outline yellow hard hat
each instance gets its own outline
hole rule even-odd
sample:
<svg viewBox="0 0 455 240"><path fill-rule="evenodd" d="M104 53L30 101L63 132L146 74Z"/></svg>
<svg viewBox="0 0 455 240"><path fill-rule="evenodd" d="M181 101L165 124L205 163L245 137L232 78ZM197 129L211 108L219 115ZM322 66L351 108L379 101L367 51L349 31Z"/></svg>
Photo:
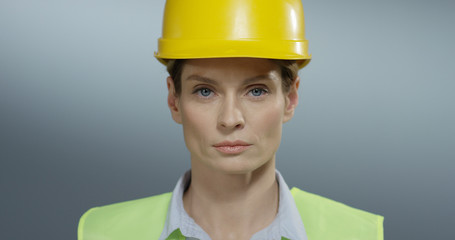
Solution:
<svg viewBox="0 0 455 240"><path fill-rule="evenodd" d="M297 60L301 69L310 61L311 57L308 53L308 42L305 38L304 29L304 15L301 0L167 0L164 13L162 36L158 41L158 51L154 53L156 58L164 64L170 59L220 58L229 57L249 57L274 59Z"/></svg>

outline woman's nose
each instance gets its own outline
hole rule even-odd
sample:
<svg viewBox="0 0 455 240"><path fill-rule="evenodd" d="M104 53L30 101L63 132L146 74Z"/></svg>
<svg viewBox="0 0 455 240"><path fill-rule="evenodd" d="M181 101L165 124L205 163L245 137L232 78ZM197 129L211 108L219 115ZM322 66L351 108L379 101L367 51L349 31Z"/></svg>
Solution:
<svg viewBox="0 0 455 240"><path fill-rule="evenodd" d="M218 127L224 129L241 129L245 126L245 121L241 107L239 104L238 100L233 97L229 97L224 100L220 107L218 118Z"/></svg>

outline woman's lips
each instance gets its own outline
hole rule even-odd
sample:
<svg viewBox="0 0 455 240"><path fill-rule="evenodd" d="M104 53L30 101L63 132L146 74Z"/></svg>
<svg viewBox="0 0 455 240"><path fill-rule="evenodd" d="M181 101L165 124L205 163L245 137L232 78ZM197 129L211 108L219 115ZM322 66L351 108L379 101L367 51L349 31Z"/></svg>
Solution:
<svg viewBox="0 0 455 240"><path fill-rule="evenodd" d="M236 141L232 142L228 141L224 141L224 142L219 143L212 146L217 150L222 153L229 154L238 154L248 149L248 148L252 145L242 141Z"/></svg>

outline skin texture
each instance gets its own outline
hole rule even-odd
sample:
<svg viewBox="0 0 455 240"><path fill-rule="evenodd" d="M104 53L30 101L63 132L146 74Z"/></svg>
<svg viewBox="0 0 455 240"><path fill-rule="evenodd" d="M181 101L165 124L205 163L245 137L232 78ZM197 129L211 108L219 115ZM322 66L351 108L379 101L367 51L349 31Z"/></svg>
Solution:
<svg viewBox="0 0 455 240"><path fill-rule="evenodd" d="M274 220L278 207L278 187L275 177L275 155L280 143L283 123L291 119L298 102L298 94L299 78L295 80L288 92L284 93L281 86L280 69L271 61L266 59L244 58L225 58L221 59L202 59L188 60L183 67L182 76L182 91L180 95L175 94L172 78L167 79L169 93L168 104L173 118L177 123L182 124L186 144L191 154L192 182L183 199L185 210L213 239L250 239L254 233L268 226ZM241 141L248 145L243 151L236 153L228 153L218 150L216 145L225 141Z"/></svg>

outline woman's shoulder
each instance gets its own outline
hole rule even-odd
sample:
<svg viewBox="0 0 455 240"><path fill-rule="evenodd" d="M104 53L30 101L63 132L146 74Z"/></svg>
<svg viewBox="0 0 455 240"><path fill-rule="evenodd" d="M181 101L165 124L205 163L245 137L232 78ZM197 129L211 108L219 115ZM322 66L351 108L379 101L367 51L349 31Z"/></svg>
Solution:
<svg viewBox="0 0 455 240"><path fill-rule="evenodd" d="M354 208L342 203L311 193L292 187L291 191L308 235L308 239L383 239L383 216L375 214L362 210Z"/></svg>
<svg viewBox="0 0 455 240"><path fill-rule="evenodd" d="M79 221L78 232L78 240L100 239L99 236L107 237L106 234L108 234L112 237L106 239L145 239L143 235L150 236L161 232L164 224L172 193L166 193L162 194L138 199L91 208L83 214ZM142 235L135 238L131 238L132 231ZM146 225L148 230L142 231Z"/></svg>
<svg viewBox="0 0 455 240"><path fill-rule="evenodd" d="M171 192L138 199L115 203L97 207L94 207L85 212L81 218L82 219L86 219L89 215L92 219L96 217L103 218L111 218L115 216L126 214L143 215L148 215L166 210L166 212L170 201L172 193Z"/></svg>

